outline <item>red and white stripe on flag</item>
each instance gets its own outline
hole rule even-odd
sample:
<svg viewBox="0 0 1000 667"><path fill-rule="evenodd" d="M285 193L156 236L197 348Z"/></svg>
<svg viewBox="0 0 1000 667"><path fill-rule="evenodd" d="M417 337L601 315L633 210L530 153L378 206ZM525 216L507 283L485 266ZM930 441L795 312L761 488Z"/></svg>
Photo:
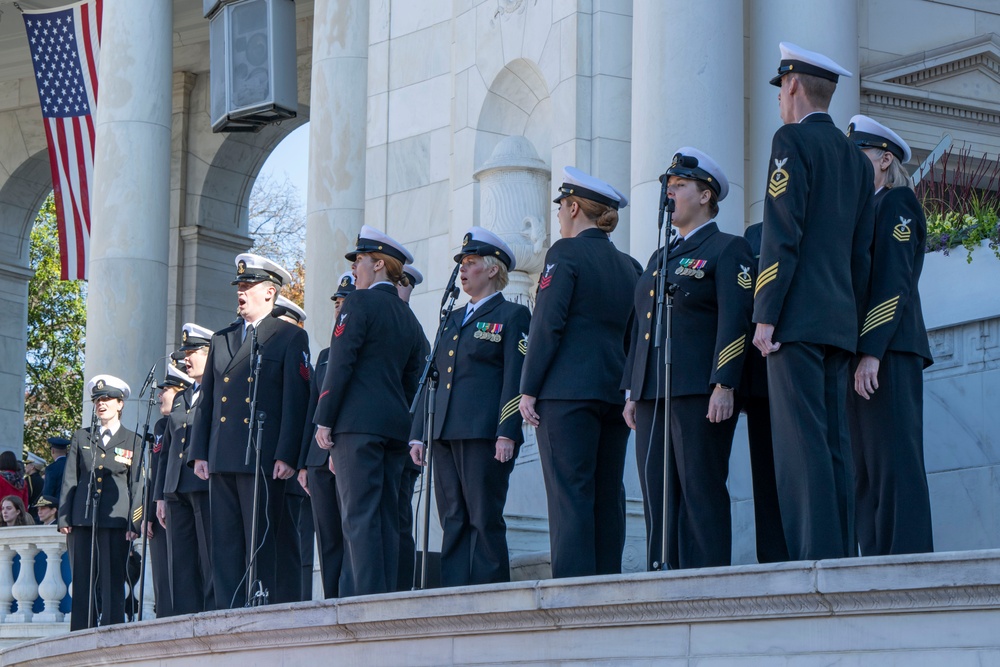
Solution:
<svg viewBox="0 0 1000 667"><path fill-rule="evenodd" d="M90 234L90 192L92 180L95 136L94 116L97 102L99 49L103 0L89 0L51 10L24 10L23 14L45 127L57 214L62 267L61 276L63 280L87 278Z"/></svg>

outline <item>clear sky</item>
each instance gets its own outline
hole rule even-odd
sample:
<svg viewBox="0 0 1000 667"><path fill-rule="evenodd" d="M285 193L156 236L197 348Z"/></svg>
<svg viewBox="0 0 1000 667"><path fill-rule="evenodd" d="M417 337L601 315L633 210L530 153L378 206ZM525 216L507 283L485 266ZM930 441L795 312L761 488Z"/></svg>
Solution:
<svg viewBox="0 0 1000 667"><path fill-rule="evenodd" d="M306 123L295 130L284 139L274 150L265 162L261 170L260 176L270 174L273 180L279 183L285 180L286 176L297 189L301 202L301 210L305 213L306 209L307 177L309 146L308 141L310 124Z"/></svg>

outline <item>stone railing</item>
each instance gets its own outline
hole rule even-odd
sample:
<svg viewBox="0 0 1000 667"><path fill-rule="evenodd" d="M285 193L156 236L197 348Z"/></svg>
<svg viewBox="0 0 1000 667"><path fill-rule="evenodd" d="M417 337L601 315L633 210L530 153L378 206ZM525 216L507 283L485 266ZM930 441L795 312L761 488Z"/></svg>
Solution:
<svg viewBox="0 0 1000 667"><path fill-rule="evenodd" d="M60 612L60 605L68 591L68 581L63 577L62 558L66 548L65 536L61 534L52 526L0 527L0 623L6 624L23 623L62 623L68 620L68 615ZM36 555L44 554L45 567L35 567ZM34 603L40 598L42 602L42 609L38 613L33 612ZM15 556L20 556L20 565L15 579ZM45 572L40 581L36 574L36 569ZM16 611L11 611L15 601Z"/></svg>

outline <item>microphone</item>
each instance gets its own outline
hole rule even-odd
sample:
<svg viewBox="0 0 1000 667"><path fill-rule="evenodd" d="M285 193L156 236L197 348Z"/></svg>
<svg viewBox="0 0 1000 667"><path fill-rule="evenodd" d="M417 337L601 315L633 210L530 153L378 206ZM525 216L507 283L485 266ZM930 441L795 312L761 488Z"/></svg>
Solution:
<svg viewBox="0 0 1000 667"><path fill-rule="evenodd" d="M141 390L137 398L141 400L154 381L156 366L162 361L168 359L171 355L167 355L157 360L151 367L142 386Z"/></svg>
<svg viewBox="0 0 1000 667"><path fill-rule="evenodd" d="M448 283L444 291L441 303L443 309L449 298L453 293L457 296L458 290L455 282L458 277L461 265L461 262L456 262L455 267Z"/></svg>

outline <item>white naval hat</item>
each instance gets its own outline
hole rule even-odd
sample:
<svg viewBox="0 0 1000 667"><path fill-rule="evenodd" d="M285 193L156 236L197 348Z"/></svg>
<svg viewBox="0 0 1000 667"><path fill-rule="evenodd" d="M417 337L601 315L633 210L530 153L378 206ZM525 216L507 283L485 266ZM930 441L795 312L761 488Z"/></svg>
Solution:
<svg viewBox="0 0 1000 667"><path fill-rule="evenodd" d="M424 281L424 276L416 267L411 264L406 264L403 268L403 272L408 278L411 286L416 286L420 284Z"/></svg>
<svg viewBox="0 0 1000 667"><path fill-rule="evenodd" d="M781 42L779 46L781 57L777 75L768 81L772 85L780 87L782 77L789 73L800 73L816 76L837 83L840 76L852 77L852 73L841 66L825 55L804 49L789 42Z"/></svg>
<svg viewBox="0 0 1000 667"><path fill-rule="evenodd" d="M272 281L281 286L291 282L292 278L289 272L276 263L262 256L250 253L241 253L235 259L237 270L236 278L232 282L233 286L242 283L253 283L265 281Z"/></svg>
<svg viewBox="0 0 1000 667"><path fill-rule="evenodd" d="M291 317L300 323L304 323L307 318L306 312L291 300L279 294L276 299L272 314L276 317L280 317L284 315Z"/></svg>
<svg viewBox="0 0 1000 667"><path fill-rule="evenodd" d="M214 332L206 328L194 323L185 323L182 328L181 344L180 351L187 351L210 345L211 338Z"/></svg>
<svg viewBox="0 0 1000 667"><path fill-rule="evenodd" d="M455 262L460 262L465 256L472 255L497 257L509 271L514 270L516 262L512 249L494 232L478 226L472 226L464 236L461 250L454 257Z"/></svg>
<svg viewBox="0 0 1000 667"><path fill-rule="evenodd" d="M338 286L333 296L329 297L333 300L345 297L356 289L354 276L352 271L345 271L340 277Z"/></svg>
<svg viewBox="0 0 1000 667"><path fill-rule="evenodd" d="M563 172L563 182L559 189L559 194L552 202L557 203L569 196L576 196L603 204L617 210L628 206L628 200L626 196L611 185L572 166L565 166Z"/></svg>
<svg viewBox="0 0 1000 667"><path fill-rule="evenodd" d="M104 397L116 398L122 400L127 400L130 395L130 389L128 384L119 378L106 374L100 374L93 377L86 385L86 390L93 400Z"/></svg>
<svg viewBox="0 0 1000 667"><path fill-rule="evenodd" d="M29 451L25 451L24 454L25 463L33 464L38 467L43 467L46 465L46 461L41 457L34 453Z"/></svg>
<svg viewBox="0 0 1000 667"><path fill-rule="evenodd" d="M412 254L401 244L386 234L367 225L363 225L356 241L356 248L344 256L350 261L354 263L357 254L378 253L385 254L398 260L404 264L411 264L414 260Z"/></svg>
<svg viewBox="0 0 1000 667"><path fill-rule="evenodd" d="M902 163L908 162L911 158L911 150L908 145L896 132L867 116L859 114L852 117L848 129L847 136L858 146L862 148L877 148L889 151Z"/></svg>
<svg viewBox="0 0 1000 667"><path fill-rule="evenodd" d="M157 387L161 389L173 387L183 391L185 389L194 384L194 380L183 371L172 365L167 364L165 375L163 382Z"/></svg>
<svg viewBox="0 0 1000 667"><path fill-rule="evenodd" d="M723 170L713 158L704 152L689 146L679 147L675 152L672 163L665 174L703 181L716 193L718 202L724 200L730 190L728 180Z"/></svg>

